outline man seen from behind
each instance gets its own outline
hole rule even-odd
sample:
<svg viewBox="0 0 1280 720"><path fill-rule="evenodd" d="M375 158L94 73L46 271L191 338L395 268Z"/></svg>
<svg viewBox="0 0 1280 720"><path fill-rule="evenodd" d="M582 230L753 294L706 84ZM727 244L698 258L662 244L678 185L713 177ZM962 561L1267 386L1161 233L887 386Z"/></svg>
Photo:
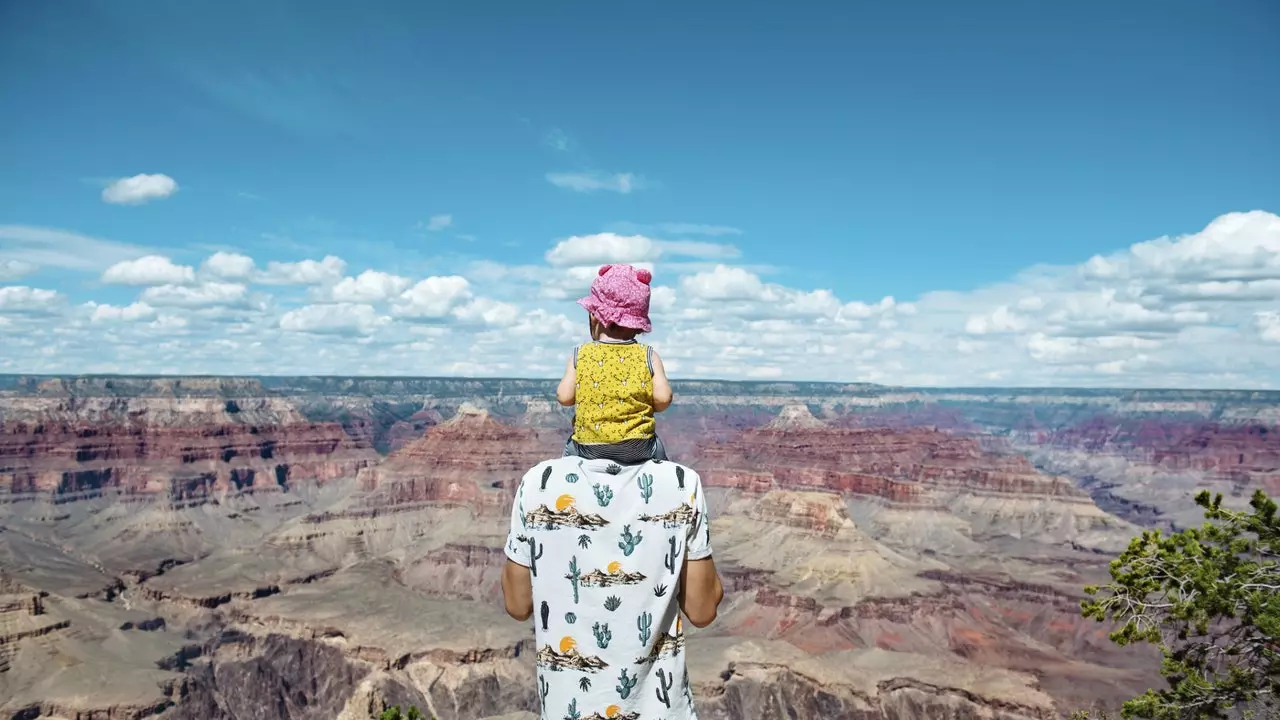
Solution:
<svg viewBox="0 0 1280 720"><path fill-rule="evenodd" d="M541 463L523 476L513 503L502 584L507 613L519 621L534 617L538 687L543 720L566 718L632 720L697 720L685 659L684 619L701 628L712 623L724 593L712 557L707 505L699 475L678 463L656 460L625 466L609 460L568 456Z"/></svg>

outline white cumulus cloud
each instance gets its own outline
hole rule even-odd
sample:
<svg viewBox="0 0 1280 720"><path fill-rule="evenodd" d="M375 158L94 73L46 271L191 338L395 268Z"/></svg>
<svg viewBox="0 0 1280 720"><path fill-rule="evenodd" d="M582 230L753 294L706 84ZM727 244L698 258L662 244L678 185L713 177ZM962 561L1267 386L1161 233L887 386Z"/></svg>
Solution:
<svg viewBox="0 0 1280 720"><path fill-rule="evenodd" d="M714 269L684 278L682 282L682 289L692 297L708 300L759 300L765 295L765 286L757 275L742 268L723 265L717 265Z"/></svg>
<svg viewBox="0 0 1280 720"><path fill-rule="evenodd" d="M1028 322L1005 305L1000 305L988 314L971 316L965 324L965 332L975 335L1014 333L1025 330Z"/></svg>
<svg viewBox="0 0 1280 720"><path fill-rule="evenodd" d="M518 324L523 314L521 308L514 304L483 297L478 297L466 304L455 308L452 312L453 317L465 324L503 327Z"/></svg>
<svg viewBox="0 0 1280 720"><path fill-rule="evenodd" d="M256 271L255 261L249 256L239 253L220 251L208 257L201 265L201 271L219 278L227 280L247 280L253 277Z"/></svg>
<svg viewBox="0 0 1280 720"><path fill-rule="evenodd" d="M609 232L580 236L572 236L560 241L545 254L546 261L555 267L598 266L603 264L624 263L632 264L653 263L661 258L686 257L715 260L736 258L740 251L732 245L695 241L671 241L657 240L641 235L621 235Z"/></svg>
<svg viewBox="0 0 1280 720"><path fill-rule="evenodd" d="M597 265L608 263L626 263L649 262L656 260L661 253L654 241L649 238L637 235L623 236L612 233L600 233L586 236L573 236L561 241L545 254L546 262L559 267Z"/></svg>
<svg viewBox="0 0 1280 720"><path fill-rule="evenodd" d="M366 270L354 277L346 277L328 289L328 298L338 302L357 303L364 303L385 301L398 295L408 288L411 281L407 278L392 274L374 270Z"/></svg>
<svg viewBox="0 0 1280 720"><path fill-rule="evenodd" d="M141 174L130 177L119 178L102 190L102 198L105 202L113 204L138 205L157 199L167 198L178 191L178 185L174 179L164 174Z"/></svg>
<svg viewBox="0 0 1280 720"><path fill-rule="evenodd" d="M173 263L168 257L157 255L147 255L136 259L118 262L107 269L101 277L102 283L113 284L148 286L152 285L183 284L194 282L195 274L193 267Z"/></svg>
<svg viewBox="0 0 1280 720"><path fill-rule="evenodd" d="M392 313L399 317L428 320L445 318L457 307L472 297L470 283L462 276L432 276L418 282L400 294L393 302Z"/></svg>
<svg viewBox="0 0 1280 720"><path fill-rule="evenodd" d="M342 278L346 269L346 262L340 258L332 255L328 255L319 261L309 259L297 262L283 262L273 261L269 262L264 272L257 276L256 281L263 284L278 285L317 285L336 282Z"/></svg>
<svg viewBox="0 0 1280 720"><path fill-rule="evenodd" d="M284 331L307 333L322 335L367 335L373 333L381 326L389 322L390 318L379 315L371 305L356 303L339 303L311 305L287 312L280 318L279 327Z"/></svg>
<svg viewBox="0 0 1280 720"><path fill-rule="evenodd" d="M63 298L57 291L23 286L0 287L0 314L8 313L17 314L43 314L51 312L62 303Z"/></svg>
<svg viewBox="0 0 1280 720"><path fill-rule="evenodd" d="M115 306L108 304L98 304L91 301L85 305L92 310L91 319L95 322L109 322L116 321L133 322L153 318L156 314L156 310L145 302L135 302L127 306Z"/></svg>
<svg viewBox="0 0 1280 720"><path fill-rule="evenodd" d="M141 300L155 307L174 307L197 308L225 306L245 306L249 299L247 286L239 283L215 282L207 282L194 286L186 286L170 284L147 288L142 294Z"/></svg>

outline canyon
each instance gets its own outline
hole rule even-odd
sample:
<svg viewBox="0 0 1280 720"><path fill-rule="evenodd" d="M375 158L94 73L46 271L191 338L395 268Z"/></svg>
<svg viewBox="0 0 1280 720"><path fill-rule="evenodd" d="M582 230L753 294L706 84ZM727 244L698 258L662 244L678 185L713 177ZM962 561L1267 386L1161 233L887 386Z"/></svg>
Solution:
<svg viewBox="0 0 1280 720"><path fill-rule="evenodd" d="M571 415L553 402L553 381L414 378L49 377L0 376L0 718L364 719L391 705L415 705L445 720L539 718L532 628L504 615L499 588L508 513L522 472L562 450ZM892 388L862 384L684 381L658 426L672 457L702 474L712 514L712 538L727 593L718 620L689 634L690 671L699 716L723 720L766 717L893 719L936 718L1058 719L1081 707L1111 707L1159 682L1157 657L1149 648L1113 646L1106 627L1079 617L1083 586L1105 579L1109 560L1145 527L1180 528L1198 521L1191 497L1205 487L1241 505L1256 486L1273 492L1280 482L1280 392Z"/></svg>

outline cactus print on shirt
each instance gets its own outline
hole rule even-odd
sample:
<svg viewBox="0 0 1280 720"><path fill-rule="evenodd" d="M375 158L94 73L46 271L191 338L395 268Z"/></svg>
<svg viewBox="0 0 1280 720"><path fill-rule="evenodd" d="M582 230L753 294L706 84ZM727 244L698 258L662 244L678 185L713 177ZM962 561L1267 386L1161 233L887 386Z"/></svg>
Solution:
<svg viewBox="0 0 1280 720"><path fill-rule="evenodd" d="M685 638L677 600L679 576L685 559L702 559L711 556L709 521L700 478L693 470L675 463L655 461L629 466L571 456L545 462L527 472L517 489L505 551L511 560L529 568L532 576L538 686L543 720L617 718L636 720L696 720L685 662Z"/></svg>

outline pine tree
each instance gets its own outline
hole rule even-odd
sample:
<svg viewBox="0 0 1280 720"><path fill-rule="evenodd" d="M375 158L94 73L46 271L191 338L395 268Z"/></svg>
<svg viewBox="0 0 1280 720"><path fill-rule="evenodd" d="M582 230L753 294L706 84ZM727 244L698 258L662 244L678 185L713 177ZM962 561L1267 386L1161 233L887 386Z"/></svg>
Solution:
<svg viewBox="0 0 1280 720"><path fill-rule="evenodd" d="M1145 642L1159 647L1163 656L1161 672L1169 686L1126 701L1121 708L1122 717L1167 720L1237 717L1275 717L1280 711L1280 600L1280 520L1275 502L1259 489L1250 500L1251 512L1222 508L1222 495L1201 491L1194 501L1205 510L1206 523L1166 536L1152 529L1133 539L1127 549L1111 563L1109 585L1084 588L1090 598L1082 602L1082 615L1098 621L1112 621L1121 626L1109 636L1117 645Z"/></svg>

